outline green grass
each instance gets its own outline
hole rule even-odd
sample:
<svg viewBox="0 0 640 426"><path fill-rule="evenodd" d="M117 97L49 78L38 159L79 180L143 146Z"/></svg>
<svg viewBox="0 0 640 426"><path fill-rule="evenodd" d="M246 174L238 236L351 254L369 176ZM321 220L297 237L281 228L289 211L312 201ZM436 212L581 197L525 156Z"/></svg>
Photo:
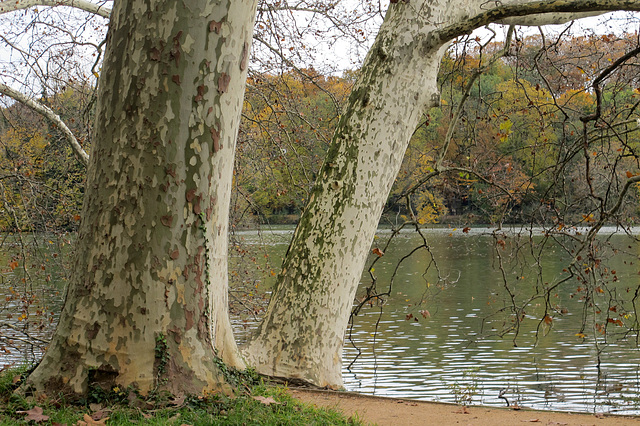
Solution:
<svg viewBox="0 0 640 426"><path fill-rule="evenodd" d="M19 379L26 374L27 368L5 371L0 374L0 426L10 426L22 424L35 424L26 420L27 415L18 411L26 411L38 406L49 419L38 423L42 425L75 425L86 416L101 411L107 416L106 425L191 425L195 426L224 425L359 425L363 424L358 418L348 418L336 411L311 406L303 403L289 396L284 388L268 386L261 383L238 386L238 394L232 398L220 395L194 396L179 401L160 393L145 399L138 397L133 391L124 391L117 388L107 393L95 393L83 404L68 404L54 398L37 401L32 398L24 398L13 393L19 384ZM276 403L262 402L253 397L272 398Z"/></svg>

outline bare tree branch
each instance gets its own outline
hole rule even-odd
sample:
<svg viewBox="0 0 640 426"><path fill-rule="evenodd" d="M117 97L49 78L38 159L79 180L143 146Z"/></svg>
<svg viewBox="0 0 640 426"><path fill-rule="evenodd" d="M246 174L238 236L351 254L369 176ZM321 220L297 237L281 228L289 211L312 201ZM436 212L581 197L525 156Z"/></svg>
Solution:
<svg viewBox="0 0 640 426"><path fill-rule="evenodd" d="M8 96L30 108L43 116L55 124L64 134L68 142L78 159L83 165L87 166L89 157L69 128L53 110L46 106L32 99L4 84L0 82L0 93Z"/></svg>
<svg viewBox="0 0 640 426"><path fill-rule="evenodd" d="M79 9L107 18L109 18L111 13L111 9L102 5L93 3L85 0L4 0L0 2L0 15L6 13L29 8L36 6L51 6L49 7L64 6L73 7Z"/></svg>
<svg viewBox="0 0 640 426"><path fill-rule="evenodd" d="M598 12L603 13L609 11L640 11L640 3L636 0L537 0L533 1L515 1L505 4L501 2L495 2L496 6L487 9L468 19L446 27L435 33L435 39L440 42L450 40L462 35L468 34L477 28L493 23L516 17L539 16L539 20L534 25L541 25L547 23L559 23L554 17L548 14L554 13L558 17L562 18L564 22L589 16L588 12ZM517 19L510 19L509 24L518 24ZM545 16L549 18L548 22L544 20Z"/></svg>

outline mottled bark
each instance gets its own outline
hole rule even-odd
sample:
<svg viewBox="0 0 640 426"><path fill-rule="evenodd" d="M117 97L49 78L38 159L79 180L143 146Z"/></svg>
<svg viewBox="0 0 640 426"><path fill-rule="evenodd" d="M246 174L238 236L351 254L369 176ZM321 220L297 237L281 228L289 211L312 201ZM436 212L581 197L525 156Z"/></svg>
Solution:
<svg viewBox="0 0 640 426"><path fill-rule="evenodd" d="M82 396L90 386L134 386L144 393L158 387L177 393L198 393L224 389L224 380L216 363L216 356L231 364L241 365L231 331L227 311L227 242L228 212L235 142L242 104L246 72L256 4L254 0L230 0L179 2L172 0L118 0L111 18L106 55L99 84L98 110L81 227L77 243L75 268L58 328L41 363L28 379L25 389Z"/></svg>
<svg viewBox="0 0 640 426"><path fill-rule="evenodd" d="M545 14L551 11L546 2L525 0L490 2L435 0L396 1L390 6L379 34L366 59L340 122L312 195L293 237L267 311L261 325L243 351L249 364L254 365L260 373L307 381L319 386L342 387L341 364L344 333L359 280L383 207L400 166L411 135L427 107L438 105L440 100L436 84L439 63L449 41L493 20L516 15L521 23L528 23L522 16L537 14L537 22L559 19ZM553 0L557 7L566 12L579 11L579 4L590 10L610 10L614 3L632 8L638 7L638 2L622 1L577 1ZM583 15L563 14L561 20Z"/></svg>

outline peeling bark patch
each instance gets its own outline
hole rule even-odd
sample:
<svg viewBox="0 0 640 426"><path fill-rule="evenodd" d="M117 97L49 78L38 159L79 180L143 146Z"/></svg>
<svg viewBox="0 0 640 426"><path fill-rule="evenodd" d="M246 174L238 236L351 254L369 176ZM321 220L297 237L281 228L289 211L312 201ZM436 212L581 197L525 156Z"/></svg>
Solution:
<svg viewBox="0 0 640 426"><path fill-rule="evenodd" d="M179 255L179 250L176 249L170 253L170 257L173 261L174 260L178 259Z"/></svg>
<svg viewBox="0 0 640 426"><path fill-rule="evenodd" d="M201 208L200 203L201 199L202 198L198 197L195 200L194 204L193 202L193 212L197 215L199 215L201 212Z"/></svg>
<svg viewBox="0 0 640 426"><path fill-rule="evenodd" d="M222 148L219 142L220 138L220 132L216 129L212 127L211 126L210 131L212 137L213 145L213 152L215 153L219 151Z"/></svg>
<svg viewBox="0 0 640 426"><path fill-rule="evenodd" d="M214 20L209 23L209 31L211 32L215 32L216 34L220 34L222 25L222 22L218 22Z"/></svg>
<svg viewBox="0 0 640 426"><path fill-rule="evenodd" d="M172 80L175 84L180 85L181 85L180 75L173 75L172 78Z"/></svg>
<svg viewBox="0 0 640 426"><path fill-rule="evenodd" d="M93 369L88 371L88 377L89 385L96 386L104 390L111 390L116 384L116 379L119 374L112 366L107 364L104 364L94 370Z"/></svg>
<svg viewBox="0 0 640 426"><path fill-rule="evenodd" d="M218 92L221 94L225 93L228 89L230 82L230 77L227 73L222 72L218 80Z"/></svg>
<svg viewBox="0 0 640 426"><path fill-rule="evenodd" d="M200 102L203 98L205 91L205 86L203 85L201 85L197 87L197 94L195 98L194 99L195 102Z"/></svg>
<svg viewBox="0 0 640 426"><path fill-rule="evenodd" d="M192 190L188 190L186 194L186 200L187 202L191 202L193 201L195 197L196 191L195 189L190 189Z"/></svg>
<svg viewBox="0 0 640 426"><path fill-rule="evenodd" d="M93 327L87 326L86 329L86 336L88 340L93 340L97 335L101 327L99 323L98 324L97 322L93 324Z"/></svg>
<svg viewBox="0 0 640 426"><path fill-rule="evenodd" d="M171 215L165 215L160 218L161 223L165 226L167 227L171 227L173 222L173 216Z"/></svg>
<svg viewBox="0 0 640 426"><path fill-rule="evenodd" d="M185 330L190 330L194 325L195 324L194 319L194 315L193 311L185 310L185 322L186 320Z"/></svg>
<svg viewBox="0 0 640 426"><path fill-rule="evenodd" d="M248 42L244 42L243 48L241 56L240 66L240 70L243 71L247 68L248 57L249 49L250 46Z"/></svg>
<svg viewBox="0 0 640 426"><path fill-rule="evenodd" d="M180 39L183 33L183 31L179 31L175 37L173 39L173 46L171 50L170 56L175 60L175 66L179 66L180 59L181 55L180 46Z"/></svg>
<svg viewBox="0 0 640 426"><path fill-rule="evenodd" d="M178 330L175 326L174 328L167 330L170 334L171 333L176 343L179 344L181 343L182 339L179 329Z"/></svg>
<svg viewBox="0 0 640 426"><path fill-rule="evenodd" d="M160 61L161 57L161 51L157 48L152 48L150 52L150 53L149 57L151 61Z"/></svg>

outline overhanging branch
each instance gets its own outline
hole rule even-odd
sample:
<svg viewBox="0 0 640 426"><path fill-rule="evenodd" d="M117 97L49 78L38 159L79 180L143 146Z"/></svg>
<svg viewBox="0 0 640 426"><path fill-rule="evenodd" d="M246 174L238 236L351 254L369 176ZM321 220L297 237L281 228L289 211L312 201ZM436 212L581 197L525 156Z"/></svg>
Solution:
<svg viewBox="0 0 640 426"><path fill-rule="evenodd" d="M640 2L636 0L537 0L533 1L523 1L515 3L505 4L497 1L498 6L487 9L476 15L457 23L445 27L434 34L442 43L469 33L478 28L489 24L502 21L508 18L555 13L569 14L563 18L571 21L571 15L574 14L574 19L582 18L589 12L628 11L640 11Z"/></svg>
<svg viewBox="0 0 640 426"><path fill-rule="evenodd" d="M72 7L107 18L109 18L111 13L111 9L107 7L84 0L4 0L0 2L0 15L6 13L38 6L47 6L51 7L62 6Z"/></svg>
<svg viewBox="0 0 640 426"><path fill-rule="evenodd" d="M0 93L6 95L30 108L43 116L57 126L63 133L65 137L78 159L83 165L87 166L89 157L69 128L55 112L46 106L32 99L4 84L0 82Z"/></svg>

